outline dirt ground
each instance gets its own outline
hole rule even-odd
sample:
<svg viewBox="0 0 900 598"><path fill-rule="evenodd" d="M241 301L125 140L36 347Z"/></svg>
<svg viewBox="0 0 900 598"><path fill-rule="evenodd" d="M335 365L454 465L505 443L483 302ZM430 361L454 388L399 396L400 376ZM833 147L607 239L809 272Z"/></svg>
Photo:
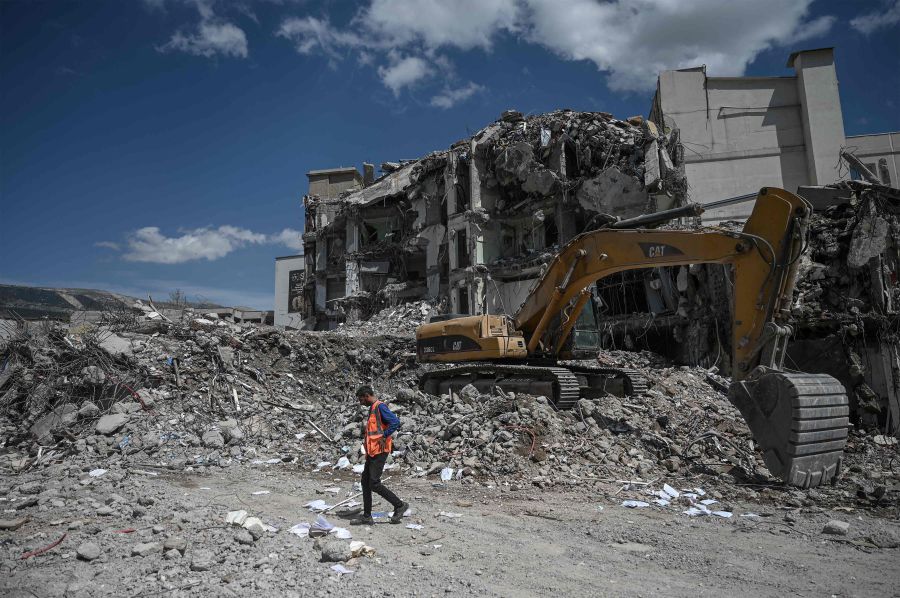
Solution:
<svg viewBox="0 0 900 598"><path fill-rule="evenodd" d="M92 479L82 470L47 471L47 486L57 498L21 511L4 502L4 519L28 513L31 520L15 531L0 531L0 596L80 596L432 596L449 595L522 596L900 596L900 548L878 548L879 539L900 537L896 514L810 506L778 504L788 495L778 489L761 490L757 504L734 503L722 495L720 505L734 512L733 518L687 517L680 506L625 509L621 500L642 497L640 489L610 483L603 493L511 487L486 481L468 484L396 477L386 483L412 504L413 513L404 521L423 525L421 531L381 522L371 527L348 527L355 538L374 548L376 554L343 563L355 573L340 575L323 562L313 540L290 534L289 527L316 519L303 505L318 498L332 504L346 496L357 476L349 472L310 472L289 464L232 467L174 473L131 466ZM226 512L242 508L278 529L250 542L242 529L224 524ZM833 518L851 523L847 536L823 535L822 527ZM77 558L75 549L89 540L100 548L100 557L90 562ZM164 555L161 545L168 537L185 539L184 555ZM43 554L22 560L22 554L55 541L65 532L65 541ZM159 542L146 556L131 556L136 544ZM329 512L328 519L337 526L347 525L344 518ZM679 487L693 487L687 480L668 479ZM206 554L209 567L192 566ZM336 495L324 491L333 486L342 490Z"/></svg>

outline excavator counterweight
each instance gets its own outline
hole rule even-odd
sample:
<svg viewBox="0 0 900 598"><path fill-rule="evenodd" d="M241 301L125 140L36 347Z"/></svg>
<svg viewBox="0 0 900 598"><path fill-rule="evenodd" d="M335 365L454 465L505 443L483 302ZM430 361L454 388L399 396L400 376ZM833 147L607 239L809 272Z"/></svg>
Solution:
<svg viewBox="0 0 900 598"><path fill-rule="evenodd" d="M648 384L637 372L569 361L567 342L579 313L590 296L589 286L603 277L627 270L706 263L731 265L734 303L731 340L733 371L729 397L745 418L771 472L789 484L810 487L833 481L840 469L849 422L846 390L831 376L787 373L782 367L791 330L789 318L799 259L803 250L811 207L804 199L781 189L765 188L759 191L752 213L741 232L715 228L696 230L649 230L622 228L660 222L666 215L639 217L576 236L554 257L515 315L476 315L436 319L417 328L417 346L419 361L458 364L425 373L419 381L424 390L436 394L471 384L550 396L558 408L570 408L579 398L597 396L616 388L623 394L642 394ZM698 209L677 209L673 214L696 213Z"/></svg>

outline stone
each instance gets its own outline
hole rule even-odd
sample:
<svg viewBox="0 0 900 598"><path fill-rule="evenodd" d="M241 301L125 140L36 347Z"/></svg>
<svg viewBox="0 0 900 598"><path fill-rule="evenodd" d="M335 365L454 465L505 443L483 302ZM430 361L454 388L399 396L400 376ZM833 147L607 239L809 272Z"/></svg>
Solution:
<svg viewBox="0 0 900 598"><path fill-rule="evenodd" d="M79 419L92 419L98 417L100 413L100 409L97 405L90 401L85 401L80 408L77 413Z"/></svg>
<svg viewBox="0 0 900 598"><path fill-rule="evenodd" d="M97 509L96 514L99 516L110 516L114 514L114 509L107 505L108 506L103 506Z"/></svg>
<svg viewBox="0 0 900 598"><path fill-rule="evenodd" d="M850 523L838 520L830 520L824 527L822 531L823 534L842 535L847 535L850 528Z"/></svg>
<svg viewBox="0 0 900 598"><path fill-rule="evenodd" d="M182 553L186 550L187 546L187 541L183 537L177 536L171 536L167 537L163 543L163 550L168 551L174 549Z"/></svg>
<svg viewBox="0 0 900 598"><path fill-rule="evenodd" d="M85 561L92 561L98 558L101 553L101 549L96 543L90 542L84 542L77 547L76 552L77 559L78 558Z"/></svg>
<svg viewBox="0 0 900 598"><path fill-rule="evenodd" d="M33 438L38 441L47 440L53 433L70 425L77 419L77 408L73 405L68 403L54 408L51 412L38 420L32 425L29 431Z"/></svg>
<svg viewBox="0 0 900 598"><path fill-rule="evenodd" d="M648 200L648 194L642 187L641 181L623 173L617 167L609 167L593 178L586 179L575 189L575 198L584 209L593 212L618 216L625 218L636 216L644 213L646 209Z"/></svg>
<svg viewBox="0 0 900 598"><path fill-rule="evenodd" d="M119 413L117 414L113 414L105 415L99 419L96 425L96 432L101 435L108 436L113 434L123 427L128 420L128 415L123 413Z"/></svg>
<svg viewBox="0 0 900 598"><path fill-rule="evenodd" d="M225 440L221 433L217 430L209 430L203 434L201 441L205 447L212 448L223 448L225 445Z"/></svg>
<svg viewBox="0 0 900 598"><path fill-rule="evenodd" d="M86 383L97 385L103 384L106 380L106 375L101 368L93 365L91 366L87 366L80 371Z"/></svg>
<svg viewBox="0 0 900 598"><path fill-rule="evenodd" d="M131 556L136 556L145 557L154 553L160 552L161 548L160 544L156 542L149 542L145 543L140 543L132 547L131 552Z"/></svg>
<svg viewBox="0 0 900 598"><path fill-rule="evenodd" d="M255 540L253 536L247 529L241 528L236 531L234 535L234 539L238 544L245 545L253 545Z"/></svg>
<svg viewBox="0 0 900 598"><path fill-rule="evenodd" d="M212 553L206 550L195 550L193 552L190 567L191 570L201 572L210 570L214 564L214 557Z"/></svg>
<svg viewBox="0 0 900 598"><path fill-rule="evenodd" d="M321 562L344 562L352 558L352 551L348 542L327 536L322 538L317 539L314 546L321 554Z"/></svg>
<svg viewBox="0 0 900 598"><path fill-rule="evenodd" d="M403 387L398 390L396 394L396 401L399 403L412 403L416 402L418 397L415 390L409 388Z"/></svg>
<svg viewBox="0 0 900 598"><path fill-rule="evenodd" d="M167 560L174 560L180 558L183 554L175 548L164 551L164 558Z"/></svg>

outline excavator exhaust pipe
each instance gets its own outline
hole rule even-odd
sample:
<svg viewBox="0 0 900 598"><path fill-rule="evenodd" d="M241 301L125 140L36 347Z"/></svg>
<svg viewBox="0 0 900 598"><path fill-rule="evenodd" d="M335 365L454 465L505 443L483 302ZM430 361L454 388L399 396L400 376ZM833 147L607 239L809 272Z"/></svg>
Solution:
<svg viewBox="0 0 900 598"><path fill-rule="evenodd" d="M732 384L729 390L729 399L741 412L754 436L769 471L787 484L804 488L810 488L834 482L841 470L849 423L849 407L844 387L831 376L819 374L787 373L759 366L746 380Z"/></svg>

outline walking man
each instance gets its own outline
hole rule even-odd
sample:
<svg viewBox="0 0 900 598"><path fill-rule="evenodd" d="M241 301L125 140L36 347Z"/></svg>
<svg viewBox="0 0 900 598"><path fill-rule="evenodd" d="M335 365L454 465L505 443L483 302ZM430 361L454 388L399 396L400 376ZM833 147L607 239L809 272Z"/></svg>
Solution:
<svg viewBox="0 0 900 598"><path fill-rule="evenodd" d="M381 483L381 477L387 458L393 450L392 435L400 426L400 420L385 404L377 399L371 386L363 385L358 388L356 394L360 404L369 408L364 430L364 449L366 453L366 461L361 477L361 482L363 493L363 514L351 523L355 525L370 525L375 523L372 517L372 492L377 493L391 504L395 510L389 521L393 524L400 523L409 504L403 501Z"/></svg>

